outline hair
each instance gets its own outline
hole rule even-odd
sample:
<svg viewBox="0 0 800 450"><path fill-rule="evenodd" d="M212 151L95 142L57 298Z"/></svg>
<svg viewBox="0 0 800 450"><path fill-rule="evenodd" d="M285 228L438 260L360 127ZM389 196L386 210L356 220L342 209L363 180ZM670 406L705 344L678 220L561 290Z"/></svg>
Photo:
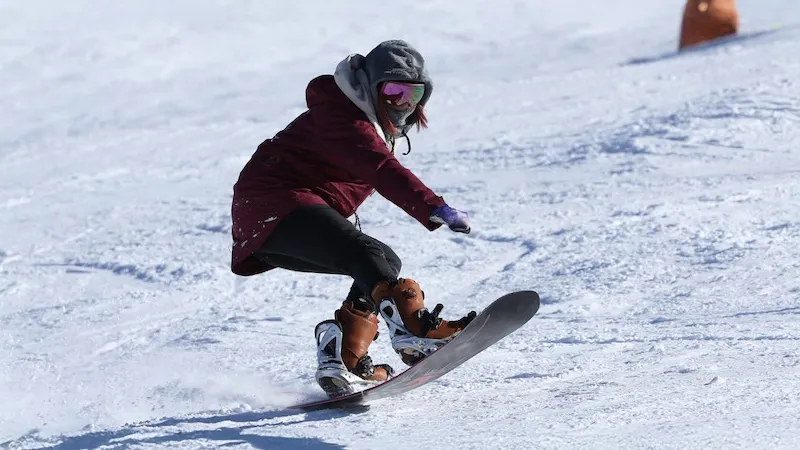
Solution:
<svg viewBox="0 0 800 450"><path fill-rule="evenodd" d="M379 102L377 112L379 123L390 135L396 135L398 131L396 126L394 125L389 117L386 106ZM415 108L415 110L410 117L415 117L414 125L418 131L423 128L428 128L428 124L425 110L423 105L418 104Z"/></svg>
<svg viewBox="0 0 800 450"><path fill-rule="evenodd" d="M428 128L427 118L425 112L424 105L417 105L415 112L416 114L416 125L418 132L422 128Z"/></svg>

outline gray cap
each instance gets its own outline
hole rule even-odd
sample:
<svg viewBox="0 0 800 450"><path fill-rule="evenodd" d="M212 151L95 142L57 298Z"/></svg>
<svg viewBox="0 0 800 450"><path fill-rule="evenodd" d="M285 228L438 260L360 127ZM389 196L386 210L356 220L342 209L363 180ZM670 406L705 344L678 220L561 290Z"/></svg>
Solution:
<svg viewBox="0 0 800 450"><path fill-rule="evenodd" d="M427 103L432 93L433 87L432 81L427 72L424 59L416 49L403 40L389 40L381 43L365 56L364 69L369 82L372 99L378 99L377 89L379 84L386 81L403 81L421 83L425 84L425 92L419 104L423 106ZM410 117L408 123L416 123L416 113Z"/></svg>

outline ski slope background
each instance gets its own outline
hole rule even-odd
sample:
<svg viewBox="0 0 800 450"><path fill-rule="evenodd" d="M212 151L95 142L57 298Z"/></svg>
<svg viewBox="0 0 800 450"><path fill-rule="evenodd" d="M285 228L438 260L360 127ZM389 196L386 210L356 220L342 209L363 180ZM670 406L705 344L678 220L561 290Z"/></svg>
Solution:
<svg viewBox="0 0 800 450"><path fill-rule="evenodd" d="M457 2L342 2L26 1L0 0L0 449L110 448L409 449L435 444L457 449L544 448L797 448L800 413L800 3L781 0L739 0L742 36L677 56L675 49L683 1ZM359 413L290 411L285 406L323 396L313 380L315 366L314 325L331 317L348 289L348 279L277 271L244 280L229 272L231 186L257 145L305 109L304 90L311 77L330 72L348 52L367 53L379 40L405 38L425 54L436 88L429 106L430 130L412 135L413 151L400 159L453 206L470 211L474 232L466 237L442 230L430 234L377 194L359 210L364 231L392 245L404 261L403 275L419 280L431 303L445 303L445 317L478 309L509 290L536 289L545 302L534 321L439 381ZM402 367L384 335L370 348L374 359Z"/></svg>

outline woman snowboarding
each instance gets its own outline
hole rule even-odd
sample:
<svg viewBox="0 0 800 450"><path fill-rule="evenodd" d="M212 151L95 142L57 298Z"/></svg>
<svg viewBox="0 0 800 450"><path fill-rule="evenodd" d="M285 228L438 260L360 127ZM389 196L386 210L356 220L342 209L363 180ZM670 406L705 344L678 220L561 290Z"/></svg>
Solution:
<svg viewBox="0 0 800 450"><path fill-rule="evenodd" d="M352 54L339 63L333 75L321 75L310 82L305 93L308 109L272 138L263 142L243 169L234 188L232 211L233 227L232 272L246 277L277 268L306 272L347 275L355 280L341 307L333 313L334 320L325 320L316 326L318 366L315 379L331 397L352 393L354 384L386 381L395 374L388 364L374 364L368 354L370 343L378 337L378 313L386 320L393 348L409 366L452 339L475 317L474 311L453 322L439 318L441 303L430 312L424 305L424 294L416 281L399 277L401 260L389 246L367 235L347 220L374 190L432 231L444 224L455 232L470 233L467 214L450 207L395 158L393 146L413 128L426 128L425 107L433 88L420 53L403 40L384 41L365 56Z"/></svg>

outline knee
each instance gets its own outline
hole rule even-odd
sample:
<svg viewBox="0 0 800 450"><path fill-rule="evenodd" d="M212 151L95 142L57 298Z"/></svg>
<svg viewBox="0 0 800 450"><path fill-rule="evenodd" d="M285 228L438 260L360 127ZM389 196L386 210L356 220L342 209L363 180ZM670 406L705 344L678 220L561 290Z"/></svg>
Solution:
<svg viewBox="0 0 800 450"><path fill-rule="evenodd" d="M394 252L392 248L382 242L370 237L365 236L366 240L365 244L369 252L375 255L378 255L385 260L387 265L391 268L395 277L399 274L402 267L402 262L399 256Z"/></svg>
<svg viewBox="0 0 800 450"><path fill-rule="evenodd" d="M379 241L365 234L360 234L354 237L351 246L352 250L349 253L348 257L353 262L358 261L362 263L369 261L373 264L384 267L388 266L395 277L399 274L402 264L401 260L398 256L391 248ZM384 261L385 265L379 262L377 261Z"/></svg>
<svg viewBox="0 0 800 450"><path fill-rule="evenodd" d="M402 266L402 262L398 255L389 247L384 245L384 249L383 250L386 257L387 262L394 271L395 276L398 276L401 270Z"/></svg>

